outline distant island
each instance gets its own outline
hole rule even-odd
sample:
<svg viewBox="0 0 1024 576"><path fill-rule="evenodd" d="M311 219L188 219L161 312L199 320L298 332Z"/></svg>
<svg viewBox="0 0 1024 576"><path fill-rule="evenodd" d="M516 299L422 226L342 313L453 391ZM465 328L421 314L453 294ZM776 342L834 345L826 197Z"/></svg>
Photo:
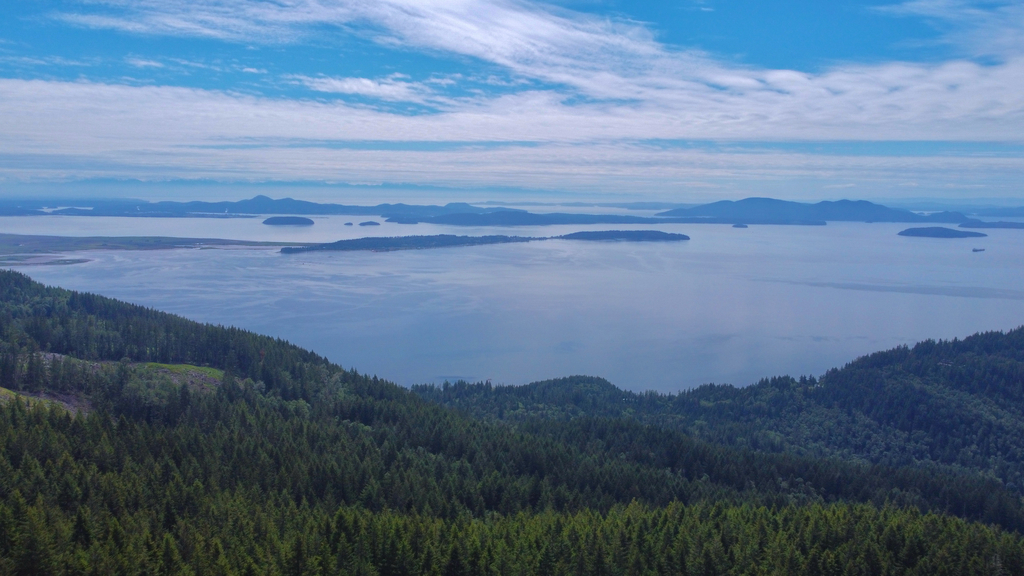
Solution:
<svg viewBox="0 0 1024 576"><path fill-rule="evenodd" d="M970 224L962 227L973 227L979 221L957 212L918 213L861 200L846 200L805 203L766 198L748 198L737 201L721 201L697 206L663 203L631 203L612 206L630 210L672 208L652 215L572 213L535 213L505 205L479 206L458 202L441 205L382 204L365 206L310 202L290 198L274 199L261 195L247 200L215 202L198 201L180 202L153 202L121 199L93 200L26 199L10 200L0 199L0 216L42 216L49 215L181 218L230 218L285 214L298 216L323 215L376 216L389 222L407 224L428 223L459 226L516 226L614 224L662 224L666 223L713 224L824 225L829 221ZM1023 213L1024 208L1009 208L977 214L981 216L999 216L1010 217ZM564 206L593 207L597 204L573 203Z"/></svg>
<svg viewBox="0 0 1024 576"><path fill-rule="evenodd" d="M682 241L691 239L687 235L654 231L630 231L612 230L610 231L589 231L572 233L553 237L537 237L494 235L480 236L436 235L389 237L370 237L337 241L332 243L303 246L289 246L281 248L281 253L286 254L320 251L374 251L378 252L471 246L538 241L553 239L593 241L616 241L647 242Z"/></svg>
<svg viewBox="0 0 1024 576"><path fill-rule="evenodd" d="M976 211L976 215L986 217L1024 217L1024 207L1001 207L999 208L989 208Z"/></svg>
<svg viewBox="0 0 1024 576"><path fill-rule="evenodd" d="M1024 229L1024 222L1013 222L999 221L989 222L972 219L959 225L959 227L964 228L993 229Z"/></svg>
<svg viewBox="0 0 1024 576"><path fill-rule="evenodd" d="M605 214L549 213L541 214L508 210L488 213L454 213L428 217L419 217L407 215L387 218L388 222L407 224L427 223L460 226L498 226L502 227L521 226L576 225L611 224L619 225L628 224L650 225L667 224L737 224L737 218L727 217L705 217L701 216L685 217L648 217L627 215ZM778 218L772 216L765 218L743 218L743 223L756 224L808 225L822 226L826 224L825 220L810 220Z"/></svg>
<svg viewBox="0 0 1024 576"><path fill-rule="evenodd" d="M391 237L370 237L337 241L332 243L293 247L283 247L280 253L289 254L318 251L376 251L380 252L389 251L470 246L506 243L528 242L539 238L496 235L475 237L467 236L443 235Z"/></svg>
<svg viewBox="0 0 1024 576"><path fill-rule="evenodd" d="M379 226L380 224L379 222L373 221L365 221L359 223L359 226L364 226L362 227L369 226Z"/></svg>
<svg viewBox="0 0 1024 576"><path fill-rule="evenodd" d="M263 224L274 226L310 226L314 225L314 221L308 218L296 216L276 216L268 218L263 221Z"/></svg>
<svg viewBox="0 0 1024 576"><path fill-rule="evenodd" d="M901 236L914 237L941 238L969 238L986 237L987 234L976 232L939 227L922 227L920 228L910 228L897 233Z"/></svg>
<svg viewBox="0 0 1024 576"><path fill-rule="evenodd" d="M930 214L918 214L908 210L891 208L863 200L857 201L846 200L821 202L813 204L780 200L769 198L748 198L737 201L721 201L690 208L679 208L657 213L658 217L677 217L727 219L742 224L765 223L792 223L824 221L883 222L915 222L960 223L970 219L957 212L941 212Z"/></svg>
<svg viewBox="0 0 1024 576"><path fill-rule="evenodd" d="M142 217L173 218L177 217L196 218L208 217L221 218L248 217L279 214L298 215L356 215L385 217L407 215L426 217L452 213L482 213L513 210L508 208L490 207L479 207L464 203L450 203L442 206L433 205L382 204L371 206L361 206L311 202L289 198L273 199L262 194L246 200L213 202L201 201L172 201L150 202L143 200L119 199L92 200L32 199L0 199L0 216L36 216L53 215Z"/></svg>
<svg viewBox="0 0 1024 576"><path fill-rule="evenodd" d="M625 231L617 230L610 231L585 231L567 234L554 238L570 240L599 241L621 241L644 242L684 241L691 239L687 235L675 233L668 233L652 230Z"/></svg>

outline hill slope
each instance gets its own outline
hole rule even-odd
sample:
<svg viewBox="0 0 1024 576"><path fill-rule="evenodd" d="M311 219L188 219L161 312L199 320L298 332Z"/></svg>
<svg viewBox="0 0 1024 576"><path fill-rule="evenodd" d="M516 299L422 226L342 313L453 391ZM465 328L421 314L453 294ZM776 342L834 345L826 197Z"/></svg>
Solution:
<svg viewBox="0 0 1024 576"><path fill-rule="evenodd" d="M1011 490L1019 491L1024 484L1024 327L1007 333L987 333L948 342L928 341L866 356L816 379L771 378L745 388L710 384L676 395L626 392L599 378L573 377L514 387L459 383L448 387L417 387L413 389L425 398L467 411L474 416L515 421L537 418L563 420L580 417L624 418L683 432L718 443L769 452L787 452L803 456L839 458L894 466L941 467L999 477Z"/></svg>
<svg viewBox="0 0 1024 576"><path fill-rule="evenodd" d="M0 404L0 574L97 573L231 574L236 573L466 574L518 572L544 574L752 570L766 565L815 573L830 565L838 573L873 572L885 566L931 574L936 567L999 564L1012 572L1024 569L1020 536L938 513L994 523L1010 529L1024 528L1020 499L994 481L970 475L938 474L721 447L627 419L578 418L568 422L538 421L517 426L477 420L428 402L388 382L347 370L285 342L241 330L212 326L97 296L44 287L17 273L0 271L0 387L31 393L59 393L89 400L87 413L11 399Z"/></svg>

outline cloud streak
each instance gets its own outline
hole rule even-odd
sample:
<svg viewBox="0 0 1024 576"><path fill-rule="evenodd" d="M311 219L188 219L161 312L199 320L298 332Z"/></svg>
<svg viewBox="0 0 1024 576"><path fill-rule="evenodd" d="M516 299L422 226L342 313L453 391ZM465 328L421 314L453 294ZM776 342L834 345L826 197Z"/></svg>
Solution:
<svg viewBox="0 0 1024 576"><path fill-rule="evenodd" d="M0 137L0 174L13 180L104 177L157 179L206 178L221 180L313 180L335 182L381 181L463 186L493 185L568 189L664 191L695 183L746 182L747 190L756 182L808 179L829 182L955 182L980 183L997 188L1024 173L1024 158L832 156L780 151L712 151L643 143L646 138L704 138L713 133L715 111L704 113L712 119L696 127L638 109L611 108L600 105L568 107L544 93L528 93L479 102L459 111L417 116L401 116L344 103L262 98L196 89L39 81L0 80L0 114L8 121ZM796 128L747 121L742 134L763 139L777 130L792 136L831 135L810 122ZM461 142L459 146L359 149L358 143L363 142ZM871 133L907 136L906 126L879 127ZM716 134L721 137L738 131L728 122ZM935 136L934 125L920 128Z"/></svg>
<svg viewBox="0 0 1024 576"><path fill-rule="evenodd" d="M910 0L899 4L877 8L881 12L899 16L923 17L940 24L945 32L945 41L958 46L967 54L974 56L1014 57L1024 54L1024 3L1001 0L980 2L967 0Z"/></svg>
<svg viewBox="0 0 1024 576"><path fill-rule="evenodd" d="M662 149L642 145L643 140L849 141L914 140L1024 142L1024 35L1014 35L1024 17L1020 5L1007 3L986 12L974 4L950 0L915 0L884 9L893 14L962 22L949 34L978 54L999 53L996 65L964 59L934 64L896 62L871 65L846 64L818 73L734 66L705 54L662 44L647 27L628 20L590 16L549 6L511 0L168 0L96 0L87 12L63 12L54 17L76 25L142 34L213 38L229 42L283 44L336 34L359 34L382 45L474 59L505 70L502 91L462 92L465 77L436 82L395 75L379 78L288 74L282 81L300 84L313 93L305 99L274 98L172 86L132 86L86 82L0 80L0 154L8 160L0 170L10 178L85 175L91 157L104 174L131 178L135 171L160 177L296 178L410 181L457 181L465 185L528 182L538 186L619 186L631 178L665 187L698 179L782 178L834 178L841 184L866 181L871 166L886 177L927 182L954 166L987 183L986 170L1008 182L1024 174L1017 158L937 160L933 159L833 158L829 161L794 153L758 154ZM436 151L377 151L333 149L336 141L467 142L467 149ZM426 104L422 114L391 113L387 103ZM15 166L12 157L43 166L52 158L52 169L36 171ZM501 143L531 142L535 147L492 147Z"/></svg>
<svg viewBox="0 0 1024 576"><path fill-rule="evenodd" d="M391 77L378 80L366 78L347 77L343 78L323 77L313 77L297 75L290 78L313 90L319 92L365 96L388 101L423 103L430 96L431 91L425 84L406 81L398 77Z"/></svg>

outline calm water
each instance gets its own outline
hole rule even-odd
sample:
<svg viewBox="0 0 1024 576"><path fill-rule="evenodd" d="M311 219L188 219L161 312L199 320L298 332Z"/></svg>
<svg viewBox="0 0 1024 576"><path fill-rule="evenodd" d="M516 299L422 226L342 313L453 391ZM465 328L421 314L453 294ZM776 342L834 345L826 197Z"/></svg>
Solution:
<svg viewBox="0 0 1024 576"><path fill-rule="evenodd" d="M918 239L895 236L906 224L833 224L823 227L662 225L659 230L687 233L693 239L683 243L592 243L555 240L523 244L383 253L332 253L285 255L266 249L239 249L91 252L74 254L91 260L81 265L20 267L38 281L119 298L205 321L235 325L290 340L343 364L406 384L461 379L517 384L571 374L600 375L625 388L673 391L709 382L747 384L773 374L819 374L862 354L928 338L962 337L981 330L1010 329L1024 323L1024 230L990 230L988 238L959 240ZM615 226L478 229L422 225L343 226L375 218L321 217L312 229L270 228L253 219L235 220L35 217L0 219L0 232L79 235L157 235L273 240L329 241L347 237L435 233L553 235L584 229L628 228Z"/></svg>

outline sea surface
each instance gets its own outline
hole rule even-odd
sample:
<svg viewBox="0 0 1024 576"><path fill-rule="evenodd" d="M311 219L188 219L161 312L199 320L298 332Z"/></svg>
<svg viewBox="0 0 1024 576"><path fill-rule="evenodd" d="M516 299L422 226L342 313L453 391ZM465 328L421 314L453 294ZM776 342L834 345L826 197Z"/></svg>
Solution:
<svg viewBox="0 0 1024 576"><path fill-rule="evenodd" d="M578 226L479 228L391 224L361 227L357 223L380 218L336 216L314 218L316 225L305 229L262 226L260 219L45 217L0 217L0 232L84 236L166 236L316 242L368 236L432 234L551 236L580 230L653 229L689 234L690 242L643 243L549 240L529 243L393 252L330 252L281 255L276 248L243 248L73 252L66 257L89 260L75 265L14 267L44 283L106 295L207 322L232 325L279 337L323 354L335 362L406 385L461 380L514 384L577 374L599 375L626 389L676 391L711 382L744 386L771 375L818 375L867 353L927 339L963 337L979 331L1011 329L1024 324L1024 230L984 230L990 237L975 239L906 238L895 235L908 224L831 223L826 226L753 226L739 230L726 225Z"/></svg>

